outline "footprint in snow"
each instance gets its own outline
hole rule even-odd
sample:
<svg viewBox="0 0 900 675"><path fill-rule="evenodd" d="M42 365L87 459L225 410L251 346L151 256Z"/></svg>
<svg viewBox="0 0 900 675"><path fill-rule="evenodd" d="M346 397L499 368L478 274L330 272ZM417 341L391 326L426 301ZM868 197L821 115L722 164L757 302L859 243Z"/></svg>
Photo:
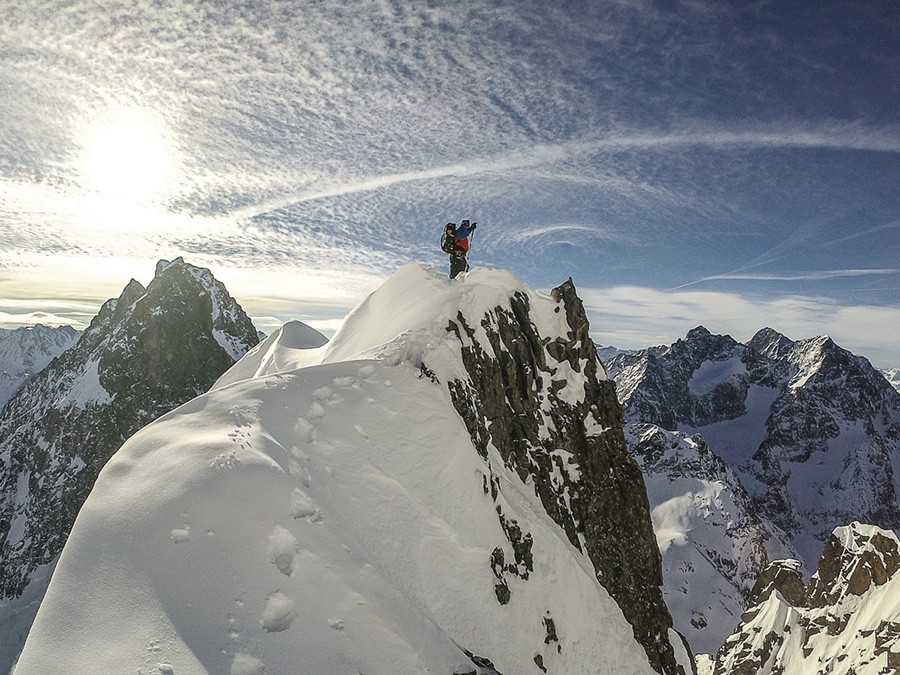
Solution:
<svg viewBox="0 0 900 675"><path fill-rule="evenodd" d="M288 459L288 465L290 474L304 487L309 488L311 479L309 471L293 459Z"/></svg>
<svg viewBox="0 0 900 675"><path fill-rule="evenodd" d="M281 632L288 629L293 621L297 617L297 612L293 601L281 591L276 591L269 595L267 599L262 621L263 628L268 632Z"/></svg>
<svg viewBox="0 0 900 675"><path fill-rule="evenodd" d="M325 417L326 413L325 409L319 401L314 401L311 405L309 410L308 417L311 419L321 419Z"/></svg>
<svg viewBox="0 0 900 675"><path fill-rule="evenodd" d="M294 519L306 518L314 522L321 522L321 515L318 507L313 499L303 491L296 487L291 494L291 514Z"/></svg>
<svg viewBox="0 0 900 675"><path fill-rule="evenodd" d="M350 376L346 376L344 377L337 377L333 379L333 386L340 388L359 388L359 384L356 379Z"/></svg>
<svg viewBox="0 0 900 675"><path fill-rule="evenodd" d="M186 527L170 530L170 537L172 542L178 544L190 541L191 537L189 524L184 526Z"/></svg>
<svg viewBox="0 0 900 675"><path fill-rule="evenodd" d="M313 395L316 400L328 405L332 405L340 402L343 400L341 396L334 392L332 388L327 385L316 390Z"/></svg>
<svg viewBox="0 0 900 675"><path fill-rule="evenodd" d="M307 419L303 418L299 418L294 426L294 431L300 441L309 444L315 440L315 429L312 423ZM311 413L317 405L316 413L321 417L324 417L325 411L320 404L314 403L311 409Z"/></svg>
<svg viewBox="0 0 900 675"><path fill-rule="evenodd" d="M261 661L249 655L240 652L235 654L230 671L230 675L264 675L265 670L264 665Z"/></svg>
<svg viewBox="0 0 900 675"><path fill-rule="evenodd" d="M269 537L269 546L271 559L279 571L286 576L291 576L294 570L295 558L299 547L299 543L295 537L285 528L276 524L272 532Z"/></svg>

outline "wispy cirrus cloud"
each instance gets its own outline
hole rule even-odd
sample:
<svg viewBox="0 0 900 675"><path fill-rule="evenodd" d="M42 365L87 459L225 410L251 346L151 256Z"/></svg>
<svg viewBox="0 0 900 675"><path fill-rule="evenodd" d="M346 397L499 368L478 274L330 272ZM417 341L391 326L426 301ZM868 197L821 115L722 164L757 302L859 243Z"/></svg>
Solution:
<svg viewBox="0 0 900 675"><path fill-rule="evenodd" d="M900 268L883 268L881 269L853 269L812 271L796 273L760 273L756 274L739 272L707 276L697 280L668 289L674 291L694 285L710 281L732 280L737 281L768 281L791 282L820 281L858 277L894 275L900 274Z"/></svg>

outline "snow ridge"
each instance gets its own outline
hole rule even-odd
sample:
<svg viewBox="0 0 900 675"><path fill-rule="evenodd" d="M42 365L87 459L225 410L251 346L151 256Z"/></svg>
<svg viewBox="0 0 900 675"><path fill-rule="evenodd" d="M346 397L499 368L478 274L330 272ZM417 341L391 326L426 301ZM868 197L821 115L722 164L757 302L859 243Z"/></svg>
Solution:
<svg viewBox="0 0 900 675"><path fill-rule="evenodd" d="M502 451L501 426L477 414L462 415L453 387L470 387L482 397L484 384L466 360L490 354L481 364L505 362L515 345L503 341L497 326L526 303L537 354L546 354L548 370L531 370L531 384L557 393L564 406L538 405L533 424L550 435L576 409L584 438L587 417L600 428L611 427L606 411L570 403L603 381L596 357L584 357L588 343L567 324L571 301L539 295L504 272L477 269L454 281L412 264L399 271L350 314L330 343L302 349L296 326L285 327L240 361L211 391L181 406L133 436L105 466L75 525L16 671L17 675L65 671L209 673L317 672L416 673L653 673L647 650L598 576L575 521L570 534L550 515L535 473ZM680 666L664 672L688 672L687 654L676 635L662 635ZM520 457L565 468L568 457L546 458L535 443ZM93 610L73 625L71 614L89 603ZM594 439L611 435L594 429Z"/></svg>

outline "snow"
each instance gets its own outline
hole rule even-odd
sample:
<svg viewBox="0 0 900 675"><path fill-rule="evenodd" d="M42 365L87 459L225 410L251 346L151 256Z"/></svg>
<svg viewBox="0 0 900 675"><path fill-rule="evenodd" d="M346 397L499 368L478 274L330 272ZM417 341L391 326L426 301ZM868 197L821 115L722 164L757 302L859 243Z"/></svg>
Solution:
<svg viewBox="0 0 900 675"><path fill-rule="evenodd" d="M705 361L694 372L688 383L688 389L693 395L700 397L712 391L718 386L729 379L747 373L746 365L736 356L723 361Z"/></svg>
<svg viewBox="0 0 900 675"><path fill-rule="evenodd" d="M756 671L760 674L809 675L825 672L835 675L882 675L896 670L887 660L900 654L897 627L900 623L900 574L895 574L881 586L872 583L860 597L847 592L846 579L854 570L845 568L838 582L836 602L820 608L792 608L777 591L746 616L740 632L730 637L726 644L744 643L742 653L756 656L760 648L773 650L770 658ZM834 533L857 559L866 551L879 555L868 541L862 548L855 542L870 539L875 532L897 543L896 537L892 532L854 522L851 526L836 529ZM732 651L725 662L718 665L726 672L735 667L738 655ZM770 640L767 648L762 644L771 634L784 641Z"/></svg>
<svg viewBox="0 0 900 675"><path fill-rule="evenodd" d="M110 403L112 399L107 391L102 387L99 377L99 360L93 360L84 366L83 372L75 377L73 384L67 389L64 397L54 403L54 407L61 409L67 407L76 407L84 409L89 404L105 405Z"/></svg>
<svg viewBox="0 0 900 675"><path fill-rule="evenodd" d="M653 526L663 560L664 582L664 597L673 617L675 628L686 636L694 652L715 653L740 620L744 607L743 594L750 592L758 574L771 559L792 555L793 551L777 537L783 533L768 528L748 512L749 498L740 489L737 477L731 470L710 460L704 463L698 440L675 432L666 432L653 425L626 425L626 436L633 447L641 439L651 439L659 433L666 440L663 453L652 457L638 456L650 501Z"/></svg>
<svg viewBox="0 0 900 675"><path fill-rule="evenodd" d="M900 368L894 368L892 369L880 371L885 375L886 378L897 391L900 392Z"/></svg>
<svg viewBox="0 0 900 675"><path fill-rule="evenodd" d="M741 467L749 461L767 435L767 421L770 414L772 405L781 393L775 388L750 385L745 402L746 414L733 420L728 420L701 427L692 427L680 426L678 430L691 435L699 433L709 445L728 464L733 467Z"/></svg>
<svg viewBox="0 0 900 675"><path fill-rule="evenodd" d="M76 343L80 334L69 326L53 328L39 324L12 330L0 329L0 408L18 391L27 379L47 366L51 361Z"/></svg>
<svg viewBox="0 0 900 675"><path fill-rule="evenodd" d="M298 672L387 674L472 672L475 668L462 649L491 660L499 672L540 675L537 656L551 673L653 673L618 607L596 579L590 560L574 548L534 495L492 450L486 461L478 455L442 381L463 376L458 343L448 337L446 326L461 311L477 331L480 317L518 292L528 296L534 321L544 335L564 335L565 320L553 299L530 290L505 272L477 269L454 281L413 264L402 269L351 313L332 341L322 347L297 348L297 326L285 326L237 364L207 393L171 412L133 436L107 464L78 517L18 665L16 675L62 672L203 673L253 674ZM526 580L509 574L510 602L502 606L495 596L491 554L499 546L510 560L514 554L497 516L497 506L533 538L534 570ZM501 489L496 503L483 487L492 475ZM440 383L421 376L419 365L425 359ZM547 617L555 627L559 642L548 642Z"/></svg>

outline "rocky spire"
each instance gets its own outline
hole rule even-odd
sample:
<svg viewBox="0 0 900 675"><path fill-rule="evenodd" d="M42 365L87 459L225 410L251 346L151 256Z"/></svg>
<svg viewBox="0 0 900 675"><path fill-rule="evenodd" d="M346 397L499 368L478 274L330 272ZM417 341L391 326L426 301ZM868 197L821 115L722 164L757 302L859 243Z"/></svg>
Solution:
<svg viewBox="0 0 900 675"><path fill-rule="evenodd" d="M558 523L574 546L588 554L594 565L598 579L620 606L655 671L673 675L684 671L676 660L670 637L672 620L662 596L661 561L650 519L650 510L640 469L625 447L622 409L615 396L615 384L607 379L589 335L589 322L571 279L552 291L559 312L564 312L569 329L567 336L541 336L531 318L528 298L523 293L513 296L509 308L498 307L475 323L460 313L447 329L459 339L468 379L449 383L453 401L480 453L486 458L491 444L526 484L531 482L547 513ZM529 536L512 525L507 530L516 555L516 561L494 560L499 602L509 601L504 581L505 574L529 574ZM493 480L484 490L497 495Z"/></svg>

